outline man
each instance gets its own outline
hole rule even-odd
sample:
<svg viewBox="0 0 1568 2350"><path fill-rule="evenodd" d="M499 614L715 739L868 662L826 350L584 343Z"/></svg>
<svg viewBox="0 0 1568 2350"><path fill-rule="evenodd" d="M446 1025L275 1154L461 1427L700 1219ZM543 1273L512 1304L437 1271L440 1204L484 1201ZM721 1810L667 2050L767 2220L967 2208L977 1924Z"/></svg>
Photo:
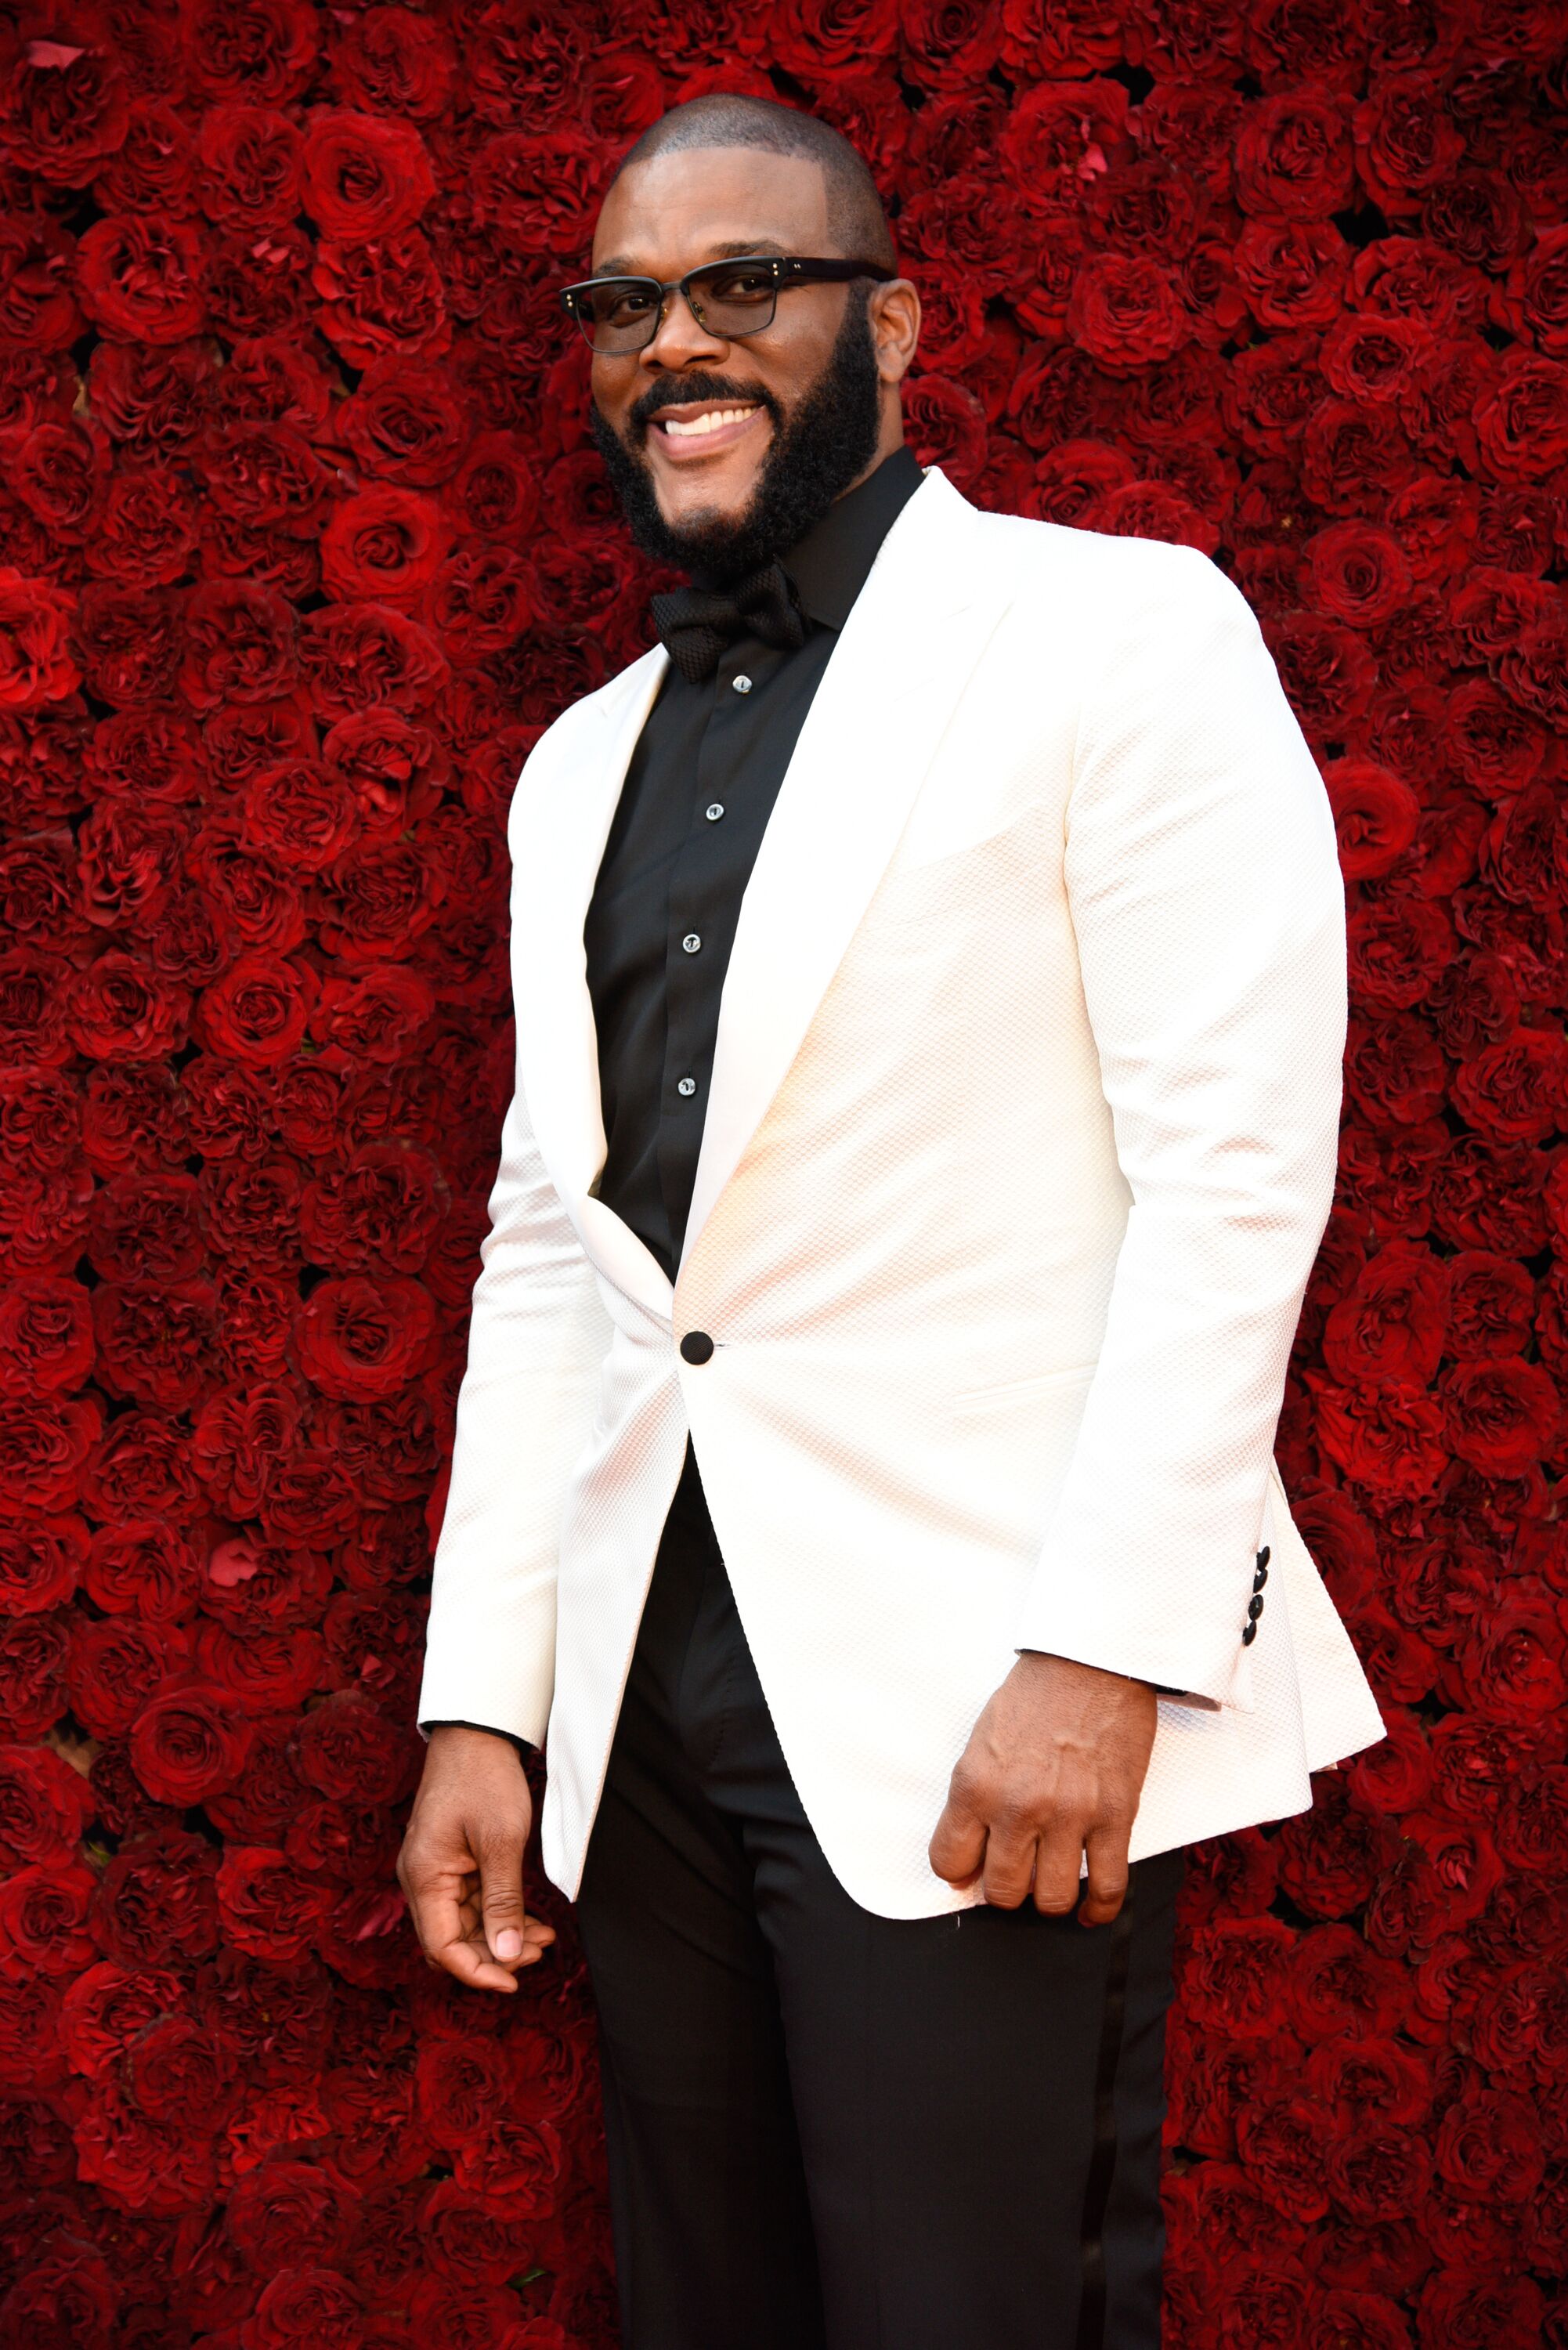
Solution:
<svg viewBox="0 0 1568 2350"><path fill-rule="evenodd" d="M676 109L634 146L601 209L589 278L566 299L593 345L594 432L639 541L694 581L654 604L661 644L555 723L526 764L510 815L518 1069L477 1287L420 1707L430 1751L400 1870L426 1954L466 1984L506 1991L552 1938L523 1908L529 1799L517 1746L547 1739L544 1865L577 1909L600 2016L617 2259L629 2350L1137 2350L1158 2340L1162 2033L1182 1845L1308 1804L1309 1774L1383 1734L1370 1691L1290 1516L1271 1456L1288 1353L1333 1184L1345 1009L1343 897L1326 797L1244 600L1199 553L981 514L903 446L898 396L919 323L868 173L836 134L782 107L719 97Z"/></svg>

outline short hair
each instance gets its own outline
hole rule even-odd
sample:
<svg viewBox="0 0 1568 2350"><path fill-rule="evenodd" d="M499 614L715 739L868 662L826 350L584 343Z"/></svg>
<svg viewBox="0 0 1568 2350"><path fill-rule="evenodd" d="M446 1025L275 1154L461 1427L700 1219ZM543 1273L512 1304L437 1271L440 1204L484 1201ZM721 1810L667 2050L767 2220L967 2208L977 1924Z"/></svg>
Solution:
<svg viewBox="0 0 1568 2350"><path fill-rule="evenodd" d="M818 119L777 102L742 94L714 93L700 96L666 112L638 138L617 168L616 181L631 166L662 153L706 148L753 148L776 154L803 157L817 164L825 178L829 234L846 258L862 258L896 269L897 255L886 209L869 169L859 152L841 133Z"/></svg>

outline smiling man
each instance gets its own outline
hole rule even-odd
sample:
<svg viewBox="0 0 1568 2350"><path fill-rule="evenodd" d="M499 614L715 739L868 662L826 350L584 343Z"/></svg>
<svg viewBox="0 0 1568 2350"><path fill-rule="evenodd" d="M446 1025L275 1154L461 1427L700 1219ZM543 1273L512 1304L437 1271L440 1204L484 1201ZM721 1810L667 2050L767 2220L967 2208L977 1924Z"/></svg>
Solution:
<svg viewBox="0 0 1568 2350"><path fill-rule="evenodd" d="M1309 1775L1382 1735L1376 1707L1290 1514L1271 1453L1290 1346L1334 1182L1345 1003L1344 903L1327 799L1246 603L1199 554L980 513L904 445L899 400L920 317L867 169L837 134L781 106L714 97L665 116L622 163L566 312L592 347L593 431L639 541L691 581L652 602L659 645L548 729L521 775L510 816L518 1073L482 1255L420 1705L430 1750L400 1869L427 1957L474 1988L511 1993L553 1938L524 1908L525 1746L545 1742L545 1866L577 1910L601 2021L613 2215L628 2350L1141 2350L1158 2342L1163 2028L1183 1846L1309 1804Z"/></svg>

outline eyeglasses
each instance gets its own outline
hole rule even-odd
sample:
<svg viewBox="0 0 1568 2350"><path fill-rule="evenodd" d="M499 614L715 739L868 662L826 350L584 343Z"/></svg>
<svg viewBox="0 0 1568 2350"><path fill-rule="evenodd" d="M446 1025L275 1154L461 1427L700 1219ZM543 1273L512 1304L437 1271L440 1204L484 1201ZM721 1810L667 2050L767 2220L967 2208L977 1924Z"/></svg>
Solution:
<svg viewBox="0 0 1568 2350"><path fill-rule="evenodd" d="M862 276L887 283L896 273L882 265L861 260L745 255L703 265L668 283L639 276L593 277L562 288L562 304L597 355L627 355L647 347L659 332L670 296L680 293L701 328L726 340L754 334L773 323L779 290L807 282L845 282Z"/></svg>

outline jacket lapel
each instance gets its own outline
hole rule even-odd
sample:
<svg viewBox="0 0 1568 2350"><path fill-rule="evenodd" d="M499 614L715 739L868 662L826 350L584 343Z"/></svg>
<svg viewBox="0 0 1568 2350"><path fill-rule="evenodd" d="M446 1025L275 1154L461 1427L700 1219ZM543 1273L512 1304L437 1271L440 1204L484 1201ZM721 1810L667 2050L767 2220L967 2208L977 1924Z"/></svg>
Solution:
<svg viewBox="0 0 1568 2350"><path fill-rule="evenodd" d="M711 1087L681 1262L686 1263L709 1215L783 1081L889 859L950 717L1005 604L1004 584L982 576L973 543L974 509L933 468L892 525L836 647L786 771L742 904L722 1000Z"/></svg>
<svg viewBox="0 0 1568 2350"><path fill-rule="evenodd" d="M626 1223L594 1195L607 1150L598 1079L597 1031L587 978L583 932L587 909L629 760L669 660L658 646L622 672L603 693L573 715L521 805L513 847L512 912L520 1069L535 1140L559 1197L586 1249L610 1279L649 1311L669 1319L673 1290L660 1264Z"/></svg>

